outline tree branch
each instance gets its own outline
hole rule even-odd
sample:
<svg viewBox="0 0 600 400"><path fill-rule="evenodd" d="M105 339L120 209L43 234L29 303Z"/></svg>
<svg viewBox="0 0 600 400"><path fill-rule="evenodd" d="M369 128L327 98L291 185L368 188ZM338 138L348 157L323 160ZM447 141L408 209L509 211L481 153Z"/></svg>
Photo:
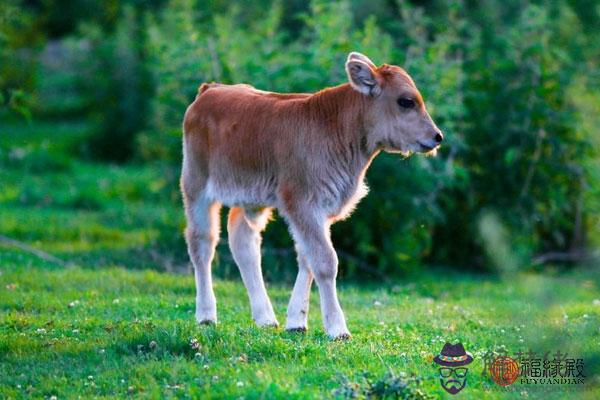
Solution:
<svg viewBox="0 0 600 400"><path fill-rule="evenodd" d="M23 251L34 255L46 261L65 267L70 267L74 265L64 261L48 253L30 246L25 243L16 240L5 236L0 234L0 242L9 246L17 248Z"/></svg>

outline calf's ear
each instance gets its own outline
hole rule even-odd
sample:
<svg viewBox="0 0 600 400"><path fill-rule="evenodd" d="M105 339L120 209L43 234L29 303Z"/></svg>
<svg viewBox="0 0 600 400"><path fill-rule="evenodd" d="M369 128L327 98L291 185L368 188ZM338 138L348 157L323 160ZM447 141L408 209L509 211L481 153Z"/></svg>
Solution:
<svg viewBox="0 0 600 400"><path fill-rule="evenodd" d="M347 61L356 60L362 61L368 64L372 69L376 69L376 65L365 55L361 53L357 52L351 52L348 56L348 57Z"/></svg>
<svg viewBox="0 0 600 400"><path fill-rule="evenodd" d="M359 53L354 53L354 52L349 55L345 66L349 81L352 87L359 92L374 97L381 93L381 86L377 78L377 75L374 64L365 56Z"/></svg>

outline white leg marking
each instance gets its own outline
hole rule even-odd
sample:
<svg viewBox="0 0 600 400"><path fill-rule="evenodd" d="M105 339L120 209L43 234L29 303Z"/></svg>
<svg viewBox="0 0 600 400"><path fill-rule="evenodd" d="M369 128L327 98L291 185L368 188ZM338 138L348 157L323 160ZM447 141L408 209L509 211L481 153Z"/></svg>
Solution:
<svg viewBox="0 0 600 400"><path fill-rule="evenodd" d="M260 251L261 239L260 232L266 224L270 210L266 210L258 214L250 214L237 207L230 210L228 222L229 245L234 259L240 271L244 283L247 289L250 301L253 319L258 326L279 326L275 315L264 284L261 267L261 255Z"/></svg>
<svg viewBox="0 0 600 400"><path fill-rule="evenodd" d="M312 271L319 290L322 315L325 330L332 339L346 339L350 337L350 333L347 328L345 318L337 297L336 282L338 259L330 239L329 224L325 218L317 218L309 213L300 213L301 218L290 218L290 223L300 254L305 257Z"/></svg>
<svg viewBox="0 0 600 400"><path fill-rule="evenodd" d="M301 255L297 247L298 255L298 265L299 269L288 307L287 313L286 328L287 330L296 331L305 331L308 327L308 316L310 295L310 291L312 284L313 276L305 257Z"/></svg>
<svg viewBox="0 0 600 400"><path fill-rule="evenodd" d="M216 300L213 289L211 271L211 265L219 235L219 216L220 204L210 201L204 196L200 196L186 207L188 225L186 229L186 239L188 247L188 252L194 266L196 286L196 311L195 316L198 323L205 324L216 323L217 319L216 308Z"/></svg>

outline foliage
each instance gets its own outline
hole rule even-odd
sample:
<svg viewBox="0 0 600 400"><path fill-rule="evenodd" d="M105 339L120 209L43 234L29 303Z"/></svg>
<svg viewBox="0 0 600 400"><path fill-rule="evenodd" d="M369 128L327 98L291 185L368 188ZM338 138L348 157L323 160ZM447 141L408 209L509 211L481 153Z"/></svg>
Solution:
<svg viewBox="0 0 600 400"><path fill-rule="evenodd" d="M378 156L366 176L372 190L349 221L334 225L333 236L343 264L340 273L358 277L371 270L373 277L405 272L427 261L483 269L496 265L493 245L482 232L502 232L518 268L529 265L534 257L547 252L576 257L600 244L600 212L597 200L600 189L597 117L600 106L598 68L600 51L597 16L600 8L584 1L528 2L523 0L468 2L458 0L408 1L391 2L353 0L294 2L262 0L251 5L220 1L170 0L166 1L110 1L94 16L77 1L65 10L64 38L50 42L41 56L40 71L30 80L35 83L34 114L45 117L84 118L94 123L75 151L108 161L162 162L171 172L178 168L181 156L181 121L201 82L248 83L265 90L289 92L311 91L346 82L343 64L348 51L357 50L369 55L375 62L400 64L411 74L423 94L433 118L445 133L446 140L437 158ZM266 262L275 264L277 271L288 269L294 258L273 256L292 246L284 224L277 220L266 233ZM23 21L38 17L49 38L58 38L61 17L42 7L28 9ZM177 187L174 180L167 199L178 205ZM61 48L61 62L52 64L52 48ZM179 249L180 240L169 237L163 240ZM17 48L36 42L23 39ZM0 67L0 79L11 75ZM19 83L12 86L20 90L28 85Z"/></svg>
<svg viewBox="0 0 600 400"><path fill-rule="evenodd" d="M496 8L483 9L477 39L467 44L465 68L469 77L465 91L465 107L467 111L466 148L459 156L469 170L469 186L459 196L467 200L464 205L449 204L456 219L441 229L440 238L454 238L459 221L476 221L482 208L497 209L511 231L514 245L539 251L568 250L572 240L575 217L574 205L581 193L579 168L574 162L585 145L565 122L570 116L571 110L564 97L564 90L574 72L562 49L554 46L556 34L551 28L547 11L536 6L529 6L518 12L514 25L504 28L501 22L486 20L498 14ZM464 262L469 249L454 242L447 257Z"/></svg>
<svg viewBox="0 0 600 400"><path fill-rule="evenodd" d="M34 29L34 22L30 13L22 9L21 0L7 0L0 3L0 113L7 110L30 118L29 104L30 99L28 94L33 85L33 72L36 60L31 47L38 45L38 37Z"/></svg>
<svg viewBox="0 0 600 400"><path fill-rule="evenodd" d="M96 124L96 131L91 137L88 145L91 155L106 159L122 161L131 158L136 134L145 126L146 102L145 98L146 92L144 83L145 72L140 59L141 49L137 40L140 35L135 11L131 8L124 8L122 17L118 21L114 33L105 38L106 33L94 25L84 27L84 35L89 47L80 63L81 72L78 83L82 92L93 93L89 105L90 110L89 115Z"/></svg>

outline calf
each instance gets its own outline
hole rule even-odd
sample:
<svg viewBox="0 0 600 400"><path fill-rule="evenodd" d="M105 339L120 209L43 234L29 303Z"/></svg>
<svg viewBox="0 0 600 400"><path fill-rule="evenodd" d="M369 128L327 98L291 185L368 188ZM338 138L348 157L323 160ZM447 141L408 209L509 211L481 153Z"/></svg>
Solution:
<svg viewBox="0 0 600 400"><path fill-rule="evenodd" d="M194 102L188 107L184 119L183 162L181 184L187 221L186 238L189 254L194 266L196 285L196 319L200 324L216 322L216 302L212 286L211 265L219 235L219 211L222 205L231 206L228 219L229 246L249 295L253 319L260 326L279 326L263 282L261 267L261 231L267 226L273 207L285 218L296 245L299 270L288 307L286 330L306 331L310 289L314 277L318 286L323 322L327 334L333 338L349 338L350 334L336 294L337 257L330 238L330 224L348 216L367 190L363 180L369 164L381 150L405 154L434 152L444 137L427 112L422 98L413 81L402 68L390 65L375 66L365 55L352 52L345 65L349 83L310 94L282 94L258 90L248 85L203 84Z"/></svg>

